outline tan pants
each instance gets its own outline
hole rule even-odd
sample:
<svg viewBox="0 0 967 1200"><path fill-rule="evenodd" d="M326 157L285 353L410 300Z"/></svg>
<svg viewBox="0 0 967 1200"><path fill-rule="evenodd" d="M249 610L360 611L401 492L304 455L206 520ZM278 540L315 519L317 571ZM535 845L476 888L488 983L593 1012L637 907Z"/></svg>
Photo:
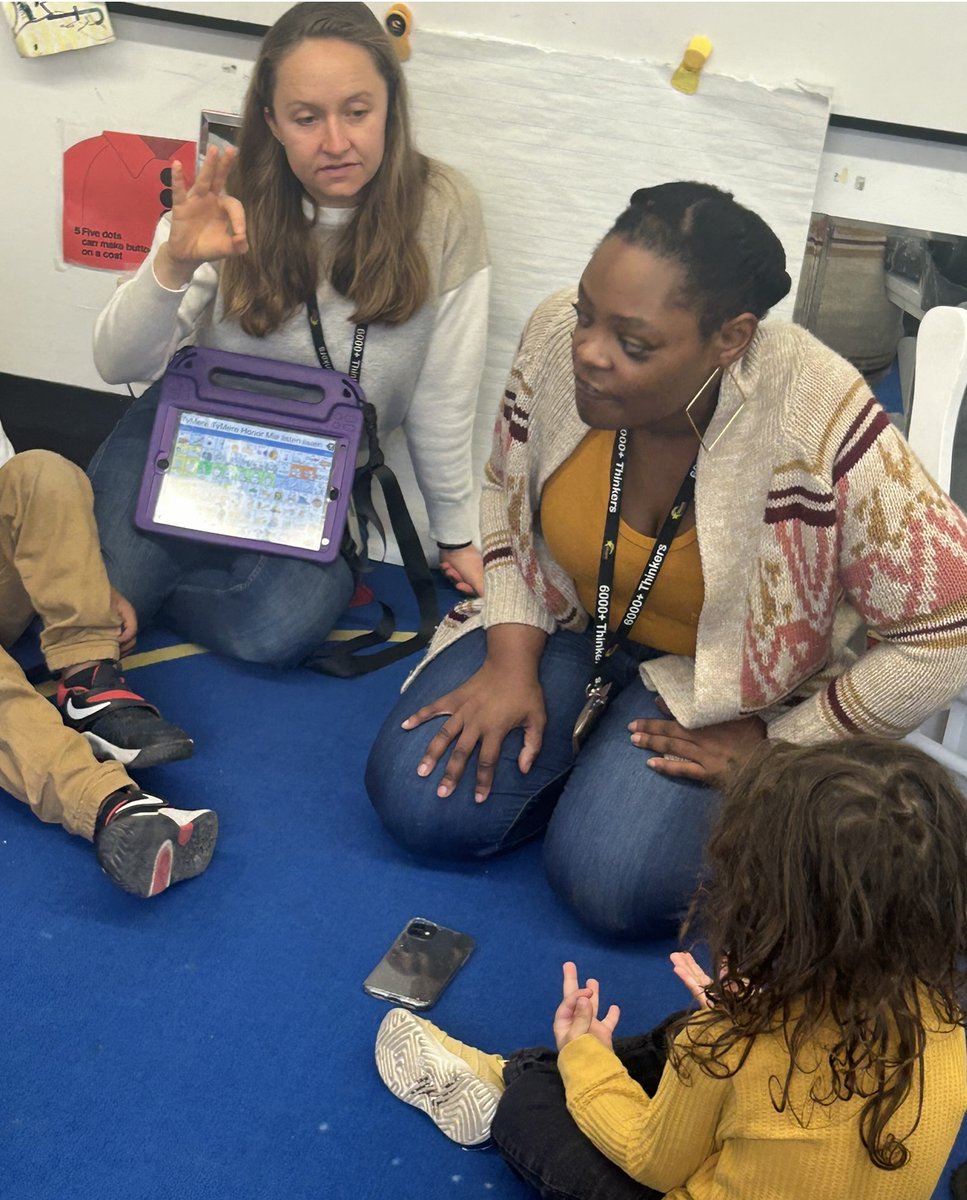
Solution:
<svg viewBox="0 0 967 1200"><path fill-rule="evenodd" d="M118 658L118 620L112 615L109 584L102 562L93 514L91 487L82 471L64 458L42 449L19 453L0 468L0 643L5 649L17 639L37 612L44 623L41 644L48 667L55 671L87 660ZM61 824L70 832L92 839L99 806L111 793L132 783L120 763L98 763L84 737L65 727L56 708L33 689L14 660L0 648L0 786L27 803L41 820Z"/></svg>

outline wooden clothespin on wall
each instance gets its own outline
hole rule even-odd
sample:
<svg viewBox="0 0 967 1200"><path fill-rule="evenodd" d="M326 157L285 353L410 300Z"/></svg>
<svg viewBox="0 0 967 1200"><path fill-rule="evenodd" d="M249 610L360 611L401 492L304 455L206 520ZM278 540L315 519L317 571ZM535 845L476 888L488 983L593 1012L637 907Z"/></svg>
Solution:
<svg viewBox="0 0 967 1200"><path fill-rule="evenodd" d="M682 61L673 75L671 82L673 87L686 94L693 94L698 90L700 73L712 51L712 44L709 39L703 36L698 36L691 39L683 55Z"/></svg>

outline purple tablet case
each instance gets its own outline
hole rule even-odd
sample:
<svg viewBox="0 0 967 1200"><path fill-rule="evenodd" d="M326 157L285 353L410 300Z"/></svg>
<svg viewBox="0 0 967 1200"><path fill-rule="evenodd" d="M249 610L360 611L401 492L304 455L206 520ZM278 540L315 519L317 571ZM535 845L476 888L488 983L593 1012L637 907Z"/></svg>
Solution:
<svg viewBox="0 0 967 1200"><path fill-rule="evenodd" d="M260 552L300 557L322 563L333 561L339 554L350 504L357 456L364 424L362 389L347 374L197 347L185 347L173 356L162 381L159 401L135 516L135 525L143 530Z"/></svg>

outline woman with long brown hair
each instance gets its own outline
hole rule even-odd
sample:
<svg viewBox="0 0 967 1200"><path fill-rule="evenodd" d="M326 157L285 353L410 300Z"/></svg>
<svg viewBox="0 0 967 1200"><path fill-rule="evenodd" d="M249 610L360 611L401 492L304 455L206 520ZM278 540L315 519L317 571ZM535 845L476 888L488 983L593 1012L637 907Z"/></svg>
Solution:
<svg viewBox="0 0 967 1200"><path fill-rule="evenodd" d="M467 1047L413 1014L397 1008L386 1016L377 1039L376 1064L393 1094L423 1110L456 1142L477 1145L491 1136L506 1160L546 1198L626 1200L740 1200L773 1197L834 1200L928 1200L947 1161L967 1106L967 972L967 801L941 766L906 743L858 735L841 743L812 746L764 745L730 777L707 847L705 875L683 931L701 934L718 973L705 975L689 952L672 954L675 970L700 1005L697 1011L671 1019L649 1035L613 1040L619 1009L600 1014L598 981L579 987L575 963L565 963L563 998L552 1022L557 1050L524 1050L505 1060Z"/></svg>
<svg viewBox="0 0 967 1200"><path fill-rule="evenodd" d="M159 378L174 350L186 343L316 367L321 362L309 307L315 301L325 350L336 370L348 370L359 329L364 331L360 383L377 412L380 436L403 426L444 572L465 592L482 590L482 563L475 546L470 442L486 334L489 270L479 203L469 183L458 172L417 152L410 133L405 82L390 37L362 3L308 3L295 5L269 30L260 49L244 108L237 151L210 149L190 188L178 163L172 164L172 211L162 219L150 254L135 276L120 287L96 322L95 362L108 383ZM159 391L151 387L128 411L90 465L100 533L111 583L132 602L142 624L159 615L182 635L239 658L282 666L299 662L319 647L354 593L353 553L328 565L230 550L137 531L132 521Z"/></svg>

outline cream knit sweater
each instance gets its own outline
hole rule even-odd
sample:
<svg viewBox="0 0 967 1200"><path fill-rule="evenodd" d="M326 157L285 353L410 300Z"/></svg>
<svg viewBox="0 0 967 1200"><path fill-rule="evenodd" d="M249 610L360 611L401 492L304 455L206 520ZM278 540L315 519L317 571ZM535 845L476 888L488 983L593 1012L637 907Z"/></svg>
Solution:
<svg viewBox="0 0 967 1200"><path fill-rule="evenodd" d="M695 657L665 656L642 665L643 681L662 695L677 719L690 729L756 712L768 722L770 737L802 742L833 740L859 731L901 737L967 686L967 519L920 465L853 367L797 325L768 322L760 327L748 351L723 381L718 406L705 438L709 445L729 425L711 453L699 453L695 507L705 590ZM426 661L471 627L508 623L582 631L588 620L571 580L552 558L540 534L540 499L544 484L588 432L575 410L570 350L572 289L543 301L526 327L498 416L480 509L486 581L485 600L460 603L440 624ZM862 624L881 639L858 658L846 644Z"/></svg>

